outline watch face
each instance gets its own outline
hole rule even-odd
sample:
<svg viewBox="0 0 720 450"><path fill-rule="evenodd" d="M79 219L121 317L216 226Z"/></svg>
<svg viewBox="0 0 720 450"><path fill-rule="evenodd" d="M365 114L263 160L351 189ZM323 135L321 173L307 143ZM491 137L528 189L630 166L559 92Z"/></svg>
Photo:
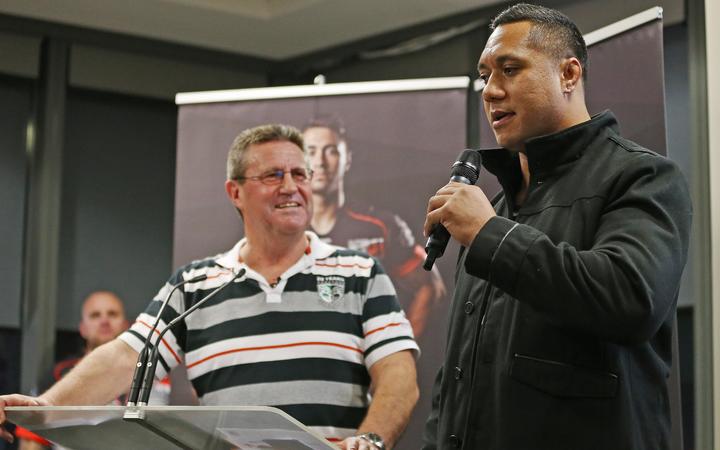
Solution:
<svg viewBox="0 0 720 450"><path fill-rule="evenodd" d="M382 450L384 450L385 446L384 447L384 442L380 436L375 433L369 432L371 433L365 433L365 434L360 437L362 437L370 442L377 447Z"/></svg>

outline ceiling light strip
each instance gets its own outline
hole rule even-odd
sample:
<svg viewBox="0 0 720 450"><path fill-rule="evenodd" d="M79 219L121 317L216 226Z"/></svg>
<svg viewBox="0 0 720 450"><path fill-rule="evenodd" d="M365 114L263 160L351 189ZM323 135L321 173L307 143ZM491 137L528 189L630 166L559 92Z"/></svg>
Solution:
<svg viewBox="0 0 720 450"><path fill-rule="evenodd" d="M176 94L175 101L177 105L239 101L260 100L287 98L345 95L376 93L467 88L470 82L470 77L448 77L379 81L288 86L261 88L226 90L180 93Z"/></svg>
<svg viewBox="0 0 720 450"><path fill-rule="evenodd" d="M584 36L587 47L624 32L645 24L646 23L663 18L663 8L659 7L653 7L646 10L586 34Z"/></svg>

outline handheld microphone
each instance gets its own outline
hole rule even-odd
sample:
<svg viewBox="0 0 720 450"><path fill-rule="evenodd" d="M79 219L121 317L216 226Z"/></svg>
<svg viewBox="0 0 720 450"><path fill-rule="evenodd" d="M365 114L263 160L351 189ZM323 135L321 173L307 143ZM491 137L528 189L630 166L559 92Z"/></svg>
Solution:
<svg viewBox="0 0 720 450"><path fill-rule="evenodd" d="M173 294L176 290L186 284L199 282L207 279L207 275L203 274L181 282L174 285L163 301L157 315L156 321L150 330L147 336L143 347L138 357L129 392L126 406L134 406L137 401L148 357L150 348L151 338L156 329L161 319L161 315Z"/></svg>
<svg viewBox="0 0 720 450"><path fill-rule="evenodd" d="M480 153L476 150L468 149L464 149L458 157L457 161L452 165L450 181L473 185L478 181L482 159ZM450 234L442 224L438 223L433 228L427 241L425 248L427 255L423 267L426 271L430 271L434 264L435 260L443 255L450 238Z"/></svg>
<svg viewBox="0 0 720 450"><path fill-rule="evenodd" d="M189 315L222 290L246 273L246 269L242 268L231 279L212 291L169 323L156 339L151 355L146 365L137 405L142 406L147 405L149 398L159 357L159 352L160 344L165 333L171 329L179 322L183 320Z"/></svg>

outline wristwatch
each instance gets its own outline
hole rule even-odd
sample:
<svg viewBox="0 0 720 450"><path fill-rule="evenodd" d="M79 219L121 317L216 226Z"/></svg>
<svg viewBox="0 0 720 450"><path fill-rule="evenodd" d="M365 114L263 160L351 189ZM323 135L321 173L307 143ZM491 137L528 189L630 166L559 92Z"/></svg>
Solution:
<svg viewBox="0 0 720 450"><path fill-rule="evenodd" d="M380 450L387 450L384 442L382 438L377 434L372 432L368 432L360 435L358 437L369 442L373 445Z"/></svg>

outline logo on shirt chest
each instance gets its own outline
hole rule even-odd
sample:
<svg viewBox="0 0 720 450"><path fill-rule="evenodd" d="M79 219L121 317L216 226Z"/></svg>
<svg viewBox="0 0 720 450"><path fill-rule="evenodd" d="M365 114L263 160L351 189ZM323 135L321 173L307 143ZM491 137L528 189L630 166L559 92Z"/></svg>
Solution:
<svg viewBox="0 0 720 450"><path fill-rule="evenodd" d="M345 279L340 276L317 276L317 290L321 300L326 303L329 304L341 299L345 292Z"/></svg>

